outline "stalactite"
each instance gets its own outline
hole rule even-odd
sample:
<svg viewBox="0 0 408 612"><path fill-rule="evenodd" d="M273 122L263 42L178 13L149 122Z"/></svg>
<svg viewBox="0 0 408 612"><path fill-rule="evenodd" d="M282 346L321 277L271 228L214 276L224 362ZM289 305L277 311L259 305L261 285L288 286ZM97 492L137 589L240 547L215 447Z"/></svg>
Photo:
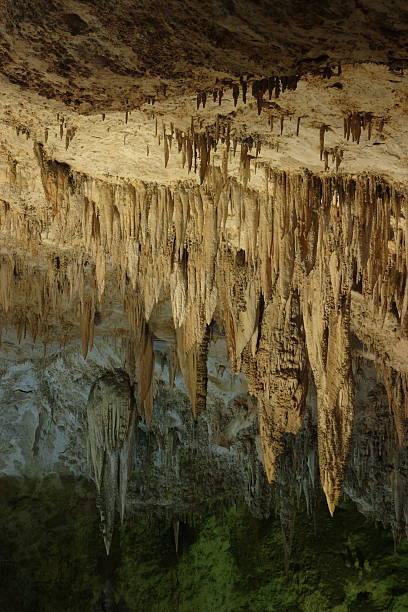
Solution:
<svg viewBox="0 0 408 612"><path fill-rule="evenodd" d="M82 297L81 303L80 326L82 342L82 351L84 359L86 359L89 350L92 350L94 335L94 328L95 306L93 295L89 296Z"/></svg>
<svg viewBox="0 0 408 612"><path fill-rule="evenodd" d="M242 88L242 95L243 103L246 104L247 96L247 85L248 85L246 77L242 77L241 76L240 81Z"/></svg>
<svg viewBox="0 0 408 612"><path fill-rule="evenodd" d="M188 339L185 326L176 329L176 341L178 362L190 397L194 417L197 418L199 414L205 410L207 391L207 383L208 379L207 372L207 356L209 337L209 332L208 327L201 342L192 348L188 349Z"/></svg>
<svg viewBox="0 0 408 612"><path fill-rule="evenodd" d="M118 506L122 523L124 518L128 479L132 468L132 455L136 412L129 379L123 371L112 371L97 379L90 390L87 406L88 438L90 460L92 464L94 478L98 493L98 502L101 515L101 527L105 543L107 555L109 553L113 532L116 506Z"/></svg>
<svg viewBox="0 0 408 612"><path fill-rule="evenodd" d="M139 350L138 368L139 372L138 386L139 390L139 398L140 404L143 408L144 417L147 423L150 424L152 419L153 407L153 383L154 357L152 337L150 331L147 326L145 326L141 336L141 346Z"/></svg>
<svg viewBox="0 0 408 612"><path fill-rule="evenodd" d="M234 107L238 106L237 105L238 100L239 96L239 87L237 84L233 84L232 88L234 104Z"/></svg>
<svg viewBox="0 0 408 612"><path fill-rule="evenodd" d="M103 286L113 282L117 295L123 295L139 382L139 393L147 419L151 418L153 362L152 333L148 324L153 308L165 295L170 299L177 338L177 354L196 415L204 408L206 376L205 360L207 328L215 315L224 327L232 369L244 369L259 406L265 462L271 480L284 433L298 430L306 385L305 364L309 362L316 387L320 472L329 507L332 512L341 492L353 416L349 337L351 290L355 285L383 320L391 308L398 312L402 335L407 333L408 295L404 280L407 276L405 199L392 185L375 175L352 176L330 173L323 175L266 170L264 193L248 189L251 150L260 144L249 137L241 143L241 183L208 163L214 136L200 130L197 123L181 140L190 171L195 150L199 157L201 186L197 182L179 183L166 187L135 181L109 182L85 176L48 158L40 144L35 147L46 199L50 205L38 233L51 228L56 241L65 249L74 235L78 251L87 255L69 268L53 256L49 271L32 270L29 263L19 260L14 275L14 261L1 270L1 316L17 325L21 336L31 327L38 338L47 333L49 321L62 315L62 304L81 309L81 331L84 355L91 345L96 305L104 299ZM0 207L0 230L23 215ZM33 313L32 321L12 305L22 294ZM406 383L393 381L399 397L389 402L403 404ZM226 138L225 124L219 123L220 136ZM331 153L340 159L340 150ZM239 141L233 136L233 147Z"/></svg>
<svg viewBox="0 0 408 612"><path fill-rule="evenodd" d="M328 152L325 148L324 153L324 165L325 165L324 169L326 172L329 168L329 150Z"/></svg>
<svg viewBox="0 0 408 612"><path fill-rule="evenodd" d="M166 134L166 130L164 126L163 133L164 153L164 167L167 168L167 166L169 159L169 143L168 138Z"/></svg>
<svg viewBox="0 0 408 612"><path fill-rule="evenodd" d="M335 162L336 168L336 172L337 172L343 159L344 152L339 147L335 147L333 155L334 155Z"/></svg>
<svg viewBox="0 0 408 612"><path fill-rule="evenodd" d="M248 148L247 144L243 143L241 144L240 165L240 169L241 179L245 189L246 188L250 179L250 165L251 157L248 153Z"/></svg>
<svg viewBox="0 0 408 612"><path fill-rule="evenodd" d="M360 143L362 129L366 130L368 127L368 140L371 140L372 124L373 118L372 113L368 112L356 112L349 113L344 119L344 137L349 141L351 136L353 142Z"/></svg>
<svg viewBox="0 0 408 612"><path fill-rule="evenodd" d="M288 432L296 434L302 426L302 419L307 387L307 373L303 331L299 321L299 301L296 295L292 293L284 303L279 296L268 305L260 318L258 344L254 358L249 354L245 355L244 368L248 379L250 391L258 398L260 421L260 428L265 468L268 479L272 483L276 477L276 460L284 449L283 435Z"/></svg>
<svg viewBox="0 0 408 612"><path fill-rule="evenodd" d="M329 126L325 125L321 125L319 132L320 146L320 160L324 159L323 158L324 151L325 147L325 133L329 130Z"/></svg>

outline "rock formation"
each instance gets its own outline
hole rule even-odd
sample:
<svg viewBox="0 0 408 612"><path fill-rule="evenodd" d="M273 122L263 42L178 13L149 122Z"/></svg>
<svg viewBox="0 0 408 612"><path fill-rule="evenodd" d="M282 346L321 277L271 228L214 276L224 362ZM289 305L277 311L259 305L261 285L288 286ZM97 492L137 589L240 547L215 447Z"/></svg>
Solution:
<svg viewBox="0 0 408 612"><path fill-rule="evenodd" d="M155 402L162 386L187 392L196 424L215 406L209 406L210 356L217 341L226 341L228 357L216 367L246 376L246 404L257 408L265 474L278 491L286 449L309 427L317 433L319 470L308 454L302 460L302 482L318 472L331 514L345 489L358 404L355 372L357 360L364 359L364 372L375 372L386 393L393 424L389 442L397 455L405 449L408 408L407 168L407 83L401 39L406 10L400 1L385 19L381 0L335 4L330 10L312 3L304 13L300 3L277 3L274 17L262 2L191 4L188 19L183 2L171 1L171 11L157 1L157 18L143 4L137 8L128 1L75 2L75 14L61 1L30 5L22 0L10 0L1 6L0 70L0 326L8 338L14 328L18 344L36 343L66 356L76 345L84 358L101 363L89 397L87 416L93 475L102 501L107 549L111 538L117 495L123 520L129 468L136 461L133 446L136 414L130 387L134 386L145 433L158 427ZM405 521L397 475L392 488L399 505L395 525ZM286 504L282 504L283 524L291 530ZM233 444L235 434L231 431L218 446ZM107 345L112 358L94 357ZM312 487L302 485L309 506ZM107 369L123 369L127 374L105 374ZM166 453L167 470L176 469ZM261 480L252 473L249 487ZM336 23L336 38L327 32Z"/></svg>
<svg viewBox="0 0 408 612"><path fill-rule="evenodd" d="M91 389L87 405L88 438L94 478L98 492L98 502L100 506L102 528L106 549L109 554L115 518L116 501L118 505L121 519L123 523L125 509L127 488L132 461L135 426L135 408L129 380L125 373L108 373L96 380Z"/></svg>

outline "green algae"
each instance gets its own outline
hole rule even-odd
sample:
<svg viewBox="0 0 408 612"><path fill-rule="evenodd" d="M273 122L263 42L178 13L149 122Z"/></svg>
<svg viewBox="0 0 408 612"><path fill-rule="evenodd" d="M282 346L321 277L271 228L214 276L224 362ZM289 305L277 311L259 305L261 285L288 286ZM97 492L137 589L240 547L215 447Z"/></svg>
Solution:
<svg viewBox="0 0 408 612"><path fill-rule="evenodd" d="M114 603L102 608L100 604L107 581L111 586L114 600L124 602L129 612L267 612L271 611L300 612L337 612L372 611L402 612L408 609L408 543L404 540L395 551L392 535L359 513L352 504L343 504L331 518L322 499L312 520L301 506L297 511L290 563L285 567L283 535L279 521L275 516L265 520L256 519L240 508L220 509L205 517L193 516L189 524L180 524L179 551L175 551L173 526L162 521L130 521L116 532L111 555L106 558L92 486L87 483L50 478L40 482L0 481L0 609L9 612L89 612L102 609L115 610Z"/></svg>
<svg viewBox="0 0 408 612"><path fill-rule="evenodd" d="M222 612L238 612L248 610L252 612L285 611L323 612L330 609L339 612L363 610L406 610L408 598L408 544L403 542L395 554L392 535L366 518L350 505L338 509L332 519L322 500L314 522L318 527L316 533L312 521L299 509L289 569L285 569L283 550L283 539L279 521L274 518L261 521L249 516L245 510L231 510L196 521L196 527L182 526L179 556L174 553L171 527L152 530L141 527L123 529L121 535L122 558L127 559L118 570L121 592L130 610L197 612L217 611Z"/></svg>

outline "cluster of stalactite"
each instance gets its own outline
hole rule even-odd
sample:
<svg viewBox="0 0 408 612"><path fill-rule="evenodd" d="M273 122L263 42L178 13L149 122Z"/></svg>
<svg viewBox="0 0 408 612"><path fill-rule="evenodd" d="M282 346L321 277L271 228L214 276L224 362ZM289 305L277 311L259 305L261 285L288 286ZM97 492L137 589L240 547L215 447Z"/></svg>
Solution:
<svg viewBox="0 0 408 612"><path fill-rule="evenodd" d="M177 142L177 153L180 155L183 169L187 167L188 173L193 172L198 174L200 185L204 183L211 165L211 153L216 151L220 142L224 147L222 165L223 177L228 178L228 167L230 159L236 156L238 145L240 145L240 176L245 188L249 182L251 173L251 159L258 158L262 147L261 138L257 135L242 135L238 136L236 132L231 133L231 122L227 119L217 116L216 122L202 130L195 126L195 119L191 117L191 127L185 131L179 129L171 122L169 128L163 123L162 128L162 134L158 134L158 124L156 119L155 137L157 135L159 146L163 141L164 161L164 166L167 167L173 147L173 140ZM281 135L283 130L284 116L280 118L281 128ZM269 117L271 127L273 131L273 117ZM147 157L149 154L149 147L147 147ZM336 149L333 156L338 154Z"/></svg>
<svg viewBox="0 0 408 612"><path fill-rule="evenodd" d="M321 153L321 157L324 161L324 171L328 171L330 166L329 162L329 158L331 158L332 165L335 167L335 171L337 172L343 160L344 151L339 147L338 146L328 149L324 148Z"/></svg>
<svg viewBox="0 0 408 612"><path fill-rule="evenodd" d="M211 150L215 151L220 137L224 140L227 139L229 148L229 135L224 125L220 129L219 124L216 128L216 133L213 135L209 130L203 131L195 131L194 125L194 121L192 120L190 129L185 133L171 124L169 134L166 130L166 126L163 127L164 164L167 168L173 139L177 141L177 151L182 157L182 165L183 169L187 166L188 173L199 170L199 177L201 185L204 181L210 162Z"/></svg>
<svg viewBox="0 0 408 612"><path fill-rule="evenodd" d="M271 100L273 95L277 98L287 90L296 90L300 76L293 75L288 77L272 77L255 80L252 84L252 95L257 101L258 114L261 114L264 96L268 91L268 99Z"/></svg>
<svg viewBox="0 0 408 612"><path fill-rule="evenodd" d="M372 112L360 112L356 111L348 114L344 119L344 137L348 140L352 139L353 142L357 142L358 145L361 138L362 130L367 130L367 136L369 141L371 139L373 118Z"/></svg>
<svg viewBox="0 0 408 612"><path fill-rule="evenodd" d="M109 553L114 527L116 505L118 505L121 521L124 519L127 486L133 459L132 455L135 429L136 412L129 377L125 372L116 371L107 373L96 380L90 391L87 406L87 414L89 453L93 470L93 475L98 493L98 504L101 516L101 525L107 553Z"/></svg>
<svg viewBox="0 0 408 612"><path fill-rule="evenodd" d="M40 316L45 319L47 299L59 300L58 283L80 292L81 326L84 354L92 341L95 312L104 293L107 270L116 270L117 280L129 321L131 354L129 370L133 378L137 372L139 401L147 420L151 419L154 352L150 320L156 306L170 298L175 331L175 358L187 384L195 415L205 408L207 331L214 319L225 331L232 368L246 372L250 393L258 398L261 434L267 474L271 482L275 477L276 459L282 448L282 435L300 429L310 367L317 391L320 475L331 512L339 497L345 468L353 416L353 395L349 340L351 290L357 286L374 310L384 317L391 308L397 309L402 330L406 332L408 307L406 231L406 202L401 194L379 177L366 175L355 177L265 170L265 191L252 191L217 168L209 167L204 183L184 182L169 186L122 180L118 182L90 178L47 158L39 145L37 152L45 193L52 216L50 223L56 244L62 249L71 244L81 248L95 271L93 285L77 279L71 285L66 279L84 262L61 264L48 280L54 289L37 288ZM16 276L6 271L1 307L10 309ZM399 384L401 395L406 386Z"/></svg>
<svg viewBox="0 0 408 612"><path fill-rule="evenodd" d="M258 114L260 114L262 109L264 96L267 92L269 101L273 97L277 98L287 90L296 90L300 78L298 75L286 76L274 76L266 78L251 80L251 82L247 75L241 77L239 83L231 83L232 95L235 107L237 105L240 93L242 97L242 102L246 105L248 86L250 83L252 95L257 100ZM212 95L213 101L221 105L223 94L223 89L214 89L210 92L204 91L197 92L196 102L198 111L201 105L205 108L208 96Z"/></svg>

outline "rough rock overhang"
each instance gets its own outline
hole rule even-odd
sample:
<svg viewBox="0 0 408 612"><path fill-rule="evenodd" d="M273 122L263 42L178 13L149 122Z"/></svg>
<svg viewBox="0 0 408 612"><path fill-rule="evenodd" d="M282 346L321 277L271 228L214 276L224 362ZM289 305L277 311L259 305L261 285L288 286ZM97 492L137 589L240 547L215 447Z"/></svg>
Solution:
<svg viewBox="0 0 408 612"><path fill-rule="evenodd" d="M0 325L45 342L81 339L84 358L97 337L118 337L125 349L124 366L138 385L139 407L149 423L153 406L154 344L159 340L167 342L170 371L182 370L195 416L206 407L207 350L214 325L226 336L232 369L246 373L250 393L258 400L265 467L272 482L284 434L300 431L309 377L316 386L321 481L332 513L339 498L346 464L354 412L352 354L371 358L386 388L398 442L403 445L406 436L408 352L407 337L407 233L408 81L405 75L408 13L403 2L360 1L337 2L325 7L316 2L270 2L143 2L110 1L30 2L8 0L0 7Z"/></svg>

